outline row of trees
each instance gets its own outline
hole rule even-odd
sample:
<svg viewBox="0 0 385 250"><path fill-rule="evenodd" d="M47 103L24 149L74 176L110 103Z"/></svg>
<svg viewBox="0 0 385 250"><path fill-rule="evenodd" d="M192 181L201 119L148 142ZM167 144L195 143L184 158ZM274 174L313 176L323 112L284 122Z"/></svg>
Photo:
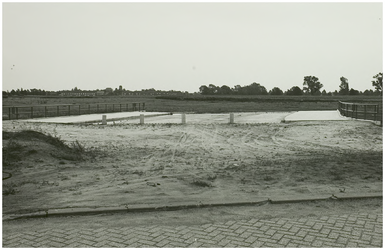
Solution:
<svg viewBox="0 0 385 250"><path fill-rule="evenodd" d="M21 89L14 90L12 89L9 93L5 91L3 91L3 96L6 95L46 95L46 91L44 90L33 88L35 89L25 89L21 88Z"/></svg>
<svg viewBox="0 0 385 250"><path fill-rule="evenodd" d="M372 81L372 86L375 86L375 91L371 90L366 90L362 92L349 87L348 79L342 76L340 79L341 83L339 87L341 90L332 92L321 91L323 85L316 76L305 76L302 89L298 86L294 86L286 91L284 93L279 87L275 87L268 92L265 87L260 84L255 82L249 85L245 86L236 85L233 89L225 85L221 86L217 86L213 84L209 84L209 86L203 85L199 88L199 93L206 95L275 95L301 95L305 94L316 95L358 95L362 94L367 95L382 95L382 84L383 74L379 73L372 78L376 79Z"/></svg>

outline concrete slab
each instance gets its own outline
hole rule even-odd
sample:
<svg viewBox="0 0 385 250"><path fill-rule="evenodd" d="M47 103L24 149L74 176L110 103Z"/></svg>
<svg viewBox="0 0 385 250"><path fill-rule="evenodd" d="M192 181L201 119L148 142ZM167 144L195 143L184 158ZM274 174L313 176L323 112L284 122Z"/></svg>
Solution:
<svg viewBox="0 0 385 250"><path fill-rule="evenodd" d="M75 116L54 117L46 118L39 118L23 120L18 120L23 122L56 123L65 124L88 123L101 123L103 115L107 115L107 124L111 124L114 122L126 124L140 124L140 115L145 114L144 124L182 124L182 114L180 113L171 115L171 113L165 112L129 112L107 113L94 114ZM287 122L294 121L335 121L340 120L342 121L351 120L351 118L341 116L338 110L332 111L309 111L287 112L254 112L234 113L234 124L255 123L279 123L283 121ZM186 113L185 118L186 124L211 124L213 123L226 124L230 123L230 113L212 114L194 114Z"/></svg>
<svg viewBox="0 0 385 250"><path fill-rule="evenodd" d="M246 112L244 113L234 113L234 124L247 123L280 123L288 115L292 112ZM192 114L186 113L185 118L186 124L210 124L214 123L219 124L226 124L230 123L230 113L216 114ZM144 119L144 123L153 124L182 124L182 114L174 114L166 116L149 117ZM117 123L132 124L139 123L139 120L122 120Z"/></svg>
<svg viewBox="0 0 385 250"><path fill-rule="evenodd" d="M285 121L318 121L322 120L327 121L335 121L339 120L343 121L350 120L352 119L347 117L341 116L338 110L333 110L335 111L299 111L289 115L285 117Z"/></svg>
<svg viewBox="0 0 385 250"><path fill-rule="evenodd" d="M159 116L164 115L170 114L166 112L143 112L135 111L133 112L128 112L108 113L90 114L86 115L72 116L54 117L20 120L18 121L29 122L54 123L68 124L79 123L95 123L102 122L103 115L107 115L107 122L110 121L120 120L127 119L139 119L140 114L144 114L146 118L147 117Z"/></svg>

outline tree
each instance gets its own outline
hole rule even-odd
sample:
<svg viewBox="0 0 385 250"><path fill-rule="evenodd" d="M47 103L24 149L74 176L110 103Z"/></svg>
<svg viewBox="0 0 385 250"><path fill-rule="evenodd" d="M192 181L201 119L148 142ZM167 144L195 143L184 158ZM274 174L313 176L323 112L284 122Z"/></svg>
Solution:
<svg viewBox="0 0 385 250"><path fill-rule="evenodd" d="M342 95L348 95L349 93L349 88L348 79L342 76L343 77L340 77L341 84L339 85L340 89L339 94Z"/></svg>
<svg viewBox="0 0 385 250"><path fill-rule="evenodd" d="M297 86L293 86L292 88L286 91L286 95L303 95L303 92L301 88Z"/></svg>
<svg viewBox="0 0 385 250"><path fill-rule="evenodd" d="M203 86L200 86L199 90L200 94L205 95L209 94L209 88L205 85L201 85Z"/></svg>
<svg viewBox="0 0 385 250"><path fill-rule="evenodd" d="M319 80L317 77L313 76L305 76L304 79L303 88L306 93L310 93L312 95L320 94L321 93L320 91L323 86L319 81Z"/></svg>
<svg viewBox="0 0 385 250"><path fill-rule="evenodd" d="M351 88L349 92L349 95L359 95L360 94L359 91L352 88Z"/></svg>
<svg viewBox="0 0 385 250"><path fill-rule="evenodd" d="M282 95L283 93L283 92L280 88L276 87L275 87L268 93L271 95Z"/></svg>
<svg viewBox="0 0 385 250"><path fill-rule="evenodd" d="M219 87L217 87L217 86L213 84L209 84L208 89L209 87L209 93L212 94L217 94L219 89Z"/></svg>
<svg viewBox="0 0 385 250"><path fill-rule="evenodd" d="M372 80L372 84L379 93L382 94L383 80L383 73L381 72L376 75L372 77L376 79L373 82Z"/></svg>
<svg viewBox="0 0 385 250"><path fill-rule="evenodd" d="M365 95L370 96L374 94L373 90L371 88L370 90L366 89L363 93Z"/></svg>
<svg viewBox="0 0 385 250"><path fill-rule="evenodd" d="M248 86L244 87L246 91L246 94L253 95L264 95L268 94L266 88L258 83L254 82Z"/></svg>
<svg viewBox="0 0 385 250"><path fill-rule="evenodd" d="M225 95L229 95L233 93L232 92L231 88L226 85L222 85L224 86L220 87L219 92L219 94Z"/></svg>

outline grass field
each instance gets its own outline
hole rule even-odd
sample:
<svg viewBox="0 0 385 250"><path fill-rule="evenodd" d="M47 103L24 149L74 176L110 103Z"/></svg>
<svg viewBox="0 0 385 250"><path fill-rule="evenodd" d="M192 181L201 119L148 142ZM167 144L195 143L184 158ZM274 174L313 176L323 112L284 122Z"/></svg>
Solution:
<svg viewBox="0 0 385 250"><path fill-rule="evenodd" d="M365 103L379 103L382 108L382 97L376 96L280 96L213 96L191 95L186 96L155 97L151 96L131 96L127 97L121 96L112 96L85 98L43 97L12 97L3 99L3 115L8 110L4 106L18 106L25 105L32 106L68 104L81 105L103 103L124 103L145 102L147 112L180 112L203 113L249 112L299 111L314 110L337 110L339 101Z"/></svg>

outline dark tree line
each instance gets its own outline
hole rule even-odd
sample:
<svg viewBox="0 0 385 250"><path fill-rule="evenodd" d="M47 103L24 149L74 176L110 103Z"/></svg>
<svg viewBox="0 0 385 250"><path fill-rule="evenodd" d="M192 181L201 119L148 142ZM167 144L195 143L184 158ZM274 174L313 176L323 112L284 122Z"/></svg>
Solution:
<svg viewBox="0 0 385 250"><path fill-rule="evenodd" d="M44 90L33 88L35 89L29 89L24 90L23 88L15 90L12 89L9 93L8 91L4 91L2 92L3 96L14 95L22 96L29 95L46 95L46 91Z"/></svg>
<svg viewBox="0 0 385 250"><path fill-rule="evenodd" d="M203 85L199 88L199 93L203 95L296 95L296 96L305 94L314 95L382 95L382 81L383 77L382 72L372 77L375 79L371 85L375 87L375 91L366 89L364 92L362 92L349 87L348 79L342 76L340 79L341 83L339 86L340 90L338 91L330 92L322 91L323 85L316 76L305 76L302 89L298 86L294 86L286 91L284 93L279 87L275 87L268 92L265 87L260 84L255 82L249 85L245 86L236 85L232 88L226 85L218 86L213 84L209 84L209 86Z"/></svg>
<svg viewBox="0 0 385 250"><path fill-rule="evenodd" d="M233 87L235 88L231 88L225 85L221 86L217 86L213 84L209 84L209 86L203 85L199 88L199 92L204 95L267 95L268 93L265 87L259 84L260 83L253 83L247 86L243 86L237 85Z"/></svg>

